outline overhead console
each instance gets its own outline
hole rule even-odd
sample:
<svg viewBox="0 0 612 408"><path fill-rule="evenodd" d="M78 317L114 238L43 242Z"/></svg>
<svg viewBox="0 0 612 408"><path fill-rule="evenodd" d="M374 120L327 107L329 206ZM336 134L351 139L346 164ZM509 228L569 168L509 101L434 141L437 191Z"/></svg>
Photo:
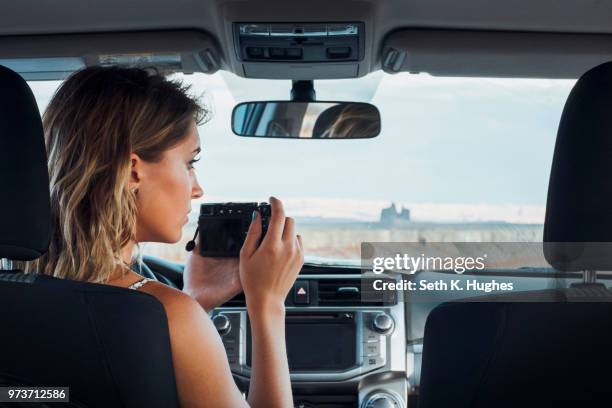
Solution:
<svg viewBox="0 0 612 408"><path fill-rule="evenodd" d="M363 37L363 23L339 23L323 24L313 23L299 24L295 23L287 24L276 23L268 24L249 24L242 23L233 25L237 39L238 51L242 61L293 61L316 62L355 61L362 59Z"/></svg>
<svg viewBox="0 0 612 408"><path fill-rule="evenodd" d="M242 64L244 77L255 78L285 79L302 80L341 78L350 78L359 76L359 61L364 60L365 48L365 23L357 22L331 23L233 23L233 31L235 51L238 59Z"/></svg>

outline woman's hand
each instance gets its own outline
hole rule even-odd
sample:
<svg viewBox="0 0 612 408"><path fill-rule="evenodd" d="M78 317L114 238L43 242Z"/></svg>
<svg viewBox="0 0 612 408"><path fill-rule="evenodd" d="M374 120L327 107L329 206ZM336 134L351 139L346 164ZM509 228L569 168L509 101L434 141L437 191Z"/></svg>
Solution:
<svg viewBox="0 0 612 408"><path fill-rule="evenodd" d="M239 276L239 262L238 258L220 258L204 257L199 254L199 237L195 249L189 254L185 267L183 275L184 284L183 291L195 299L207 311L209 311L230 299L242 291L242 288Z"/></svg>
<svg viewBox="0 0 612 408"><path fill-rule="evenodd" d="M281 201L271 196L270 201L272 212L267 232L259 248L258 244L262 231L261 215L255 212L244 244L240 253L239 271L241 284L244 290L249 311L258 310L252 317L268 310L269 306L284 310L284 301L296 278L303 264L304 259L302 241L300 236L295 234L295 222L293 218L285 217L284 209Z"/></svg>
<svg viewBox="0 0 612 408"><path fill-rule="evenodd" d="M249 404L254 407L293 407L293 402L285 340L285 314L284 301L296 278L303 264L303 250L301 236L295 234L294 220L285 216L282 203L277 199L271 196L270 201L272 212L266 235L258 248L258 244L262 231L261 215L257 213L252 221L244 244L241 250L239 268L240 278L245 294L251 329L252 367L248 398Z"/></svg>

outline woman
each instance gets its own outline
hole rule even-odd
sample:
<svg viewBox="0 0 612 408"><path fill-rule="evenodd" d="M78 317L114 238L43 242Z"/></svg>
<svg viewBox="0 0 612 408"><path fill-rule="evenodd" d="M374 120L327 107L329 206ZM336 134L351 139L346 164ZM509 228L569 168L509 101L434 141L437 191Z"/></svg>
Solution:
<svg viewBox="0 0 612 408"><path fill-rule="evenodd" d="M100 283L139 290L156 297L164 306L168 320L173 361L180 403L187 407L239 407L247 404L234 383L221 340L203 307L188 295L157 282L147 280L130 270L134 248L141 242L177 243L190 210L190 200L204 195L193 169L200 149L197 125L205 116L205 111L187 94L188 88L138 69L92 67L79 71L66 80L54 96L43 117L49 164L52 214L55 228L48 253L30 268L56 277ZM284 337L284 300L303 263L302 238L294 233L294 219L285 217L282 202L271 197L272 214L268 231L261 245L257 245L262 229L260 214L255 213L240 255L238 271L239 283L245 293L253 339L252 379L247 403L257 407L293 407ZM187 277L199 274L193 267L206 267L205 259L193 254L186 267ZM225 297L236 292L234 284ZM218 269L219 264L208 263Z"/></svg>
<svg viewBox="0 0 612 408"><path fill-rule="evenodd" d="M350 103L346 104L338 104L322 112L318 119L313 132L313 137L324 138L369 138L377 136L380 132L380 118L378 110L370 105L363 103ZM319 125L319 120L329 118L333 119L333 123L328 124L326 130L318 131Z"/></svg>

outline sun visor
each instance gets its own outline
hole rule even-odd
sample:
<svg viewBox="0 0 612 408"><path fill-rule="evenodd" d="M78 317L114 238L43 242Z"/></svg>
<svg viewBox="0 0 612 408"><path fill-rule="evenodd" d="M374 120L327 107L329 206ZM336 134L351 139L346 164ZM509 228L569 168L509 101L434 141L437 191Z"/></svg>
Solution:
<svg viewBox="0 0 612 408"><path fill-rule="evenodd" d="M72 72L86 66L97 65L117 65L153 68L162 73L182 72L186 73L201 72L212 74L221 67L221 56L211 36L203 32L187 30L177 31L77 34L21 36L0 37L0 64L10 68L18 73L27 80L46 80L63 79Z"/></svg>
<svg viewBox="0 0 612 408"><path fill-rule="evenodd" d="M385 72L394 73L405 71L416 73L422 72L437 76L478 77L559 78L575 79L592 67L612 59L612 35L586 34L554 34L548 33L413 29L397 30L387 36L384 43L381 61L382 68Z"/></svg>

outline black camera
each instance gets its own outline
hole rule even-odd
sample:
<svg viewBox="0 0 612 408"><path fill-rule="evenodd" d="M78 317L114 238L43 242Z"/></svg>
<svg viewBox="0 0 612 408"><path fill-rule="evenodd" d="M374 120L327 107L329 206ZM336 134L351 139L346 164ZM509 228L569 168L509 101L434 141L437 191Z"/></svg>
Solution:
<svg viewBox="0 0 612 408"><path fill-rule="evenodd" d="M200 239L200 255L210 257L238 257L251 222L253 211L258 211L262 220L262 231L261 240L265 236L271 214L271 207L269 203L219 203L201 204L198 221L198 227Z"/></svg>

